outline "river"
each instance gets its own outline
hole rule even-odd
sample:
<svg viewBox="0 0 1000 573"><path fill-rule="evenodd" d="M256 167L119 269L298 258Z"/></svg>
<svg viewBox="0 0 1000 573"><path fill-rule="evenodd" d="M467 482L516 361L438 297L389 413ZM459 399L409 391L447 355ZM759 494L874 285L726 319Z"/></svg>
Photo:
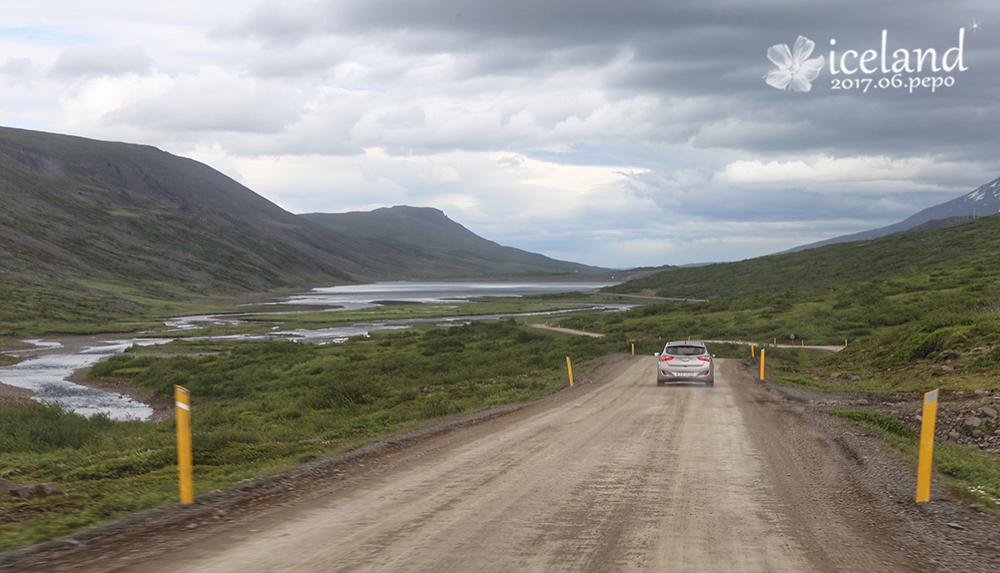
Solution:
<svg viewBox="0 0 1000 573"><path fill-rule="evenodd" d="M34 399L47 403L56 402L73 411L86 416L102 413L116 420L147 420L154 412L148 405L133 401L121 394L82 386L68 381L73 372L90 366L109 356L121 353L133 346L164 344L174 338L133 338L104 341L88 336L87 343L73 349L64 347L60 341L40 339L25 340L38 348L7 353L27 359L15 365L0 368L0 383L34 391ZM405 281L319 288L275 302L275 313L280 312L281 305L313 305L348 310L371 307L388 302L467 304L469 298L488 296L517 296L594 290L614 283L544 282L429 282ZM375 330L402 329L413 323L428 322L448 326L474 320L487 320L513 316L527 316L560 312L408 319L361 322L344 326L312 330L279 330L263 335L239 335L224 337L207 337L199 339L270 339L318 342L341 342L352 336L366 335ZM165 325L172 330L190 330L206 323L237 323L242 314L177 317L165 320ZM608 311L623 310L635 305L593 305Z"/></svg>

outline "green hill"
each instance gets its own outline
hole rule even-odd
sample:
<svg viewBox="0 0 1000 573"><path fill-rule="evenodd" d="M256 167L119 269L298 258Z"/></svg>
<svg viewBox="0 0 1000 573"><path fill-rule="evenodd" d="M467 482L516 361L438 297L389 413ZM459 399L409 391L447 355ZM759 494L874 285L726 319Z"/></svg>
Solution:
<svg viewBox="0 0 1000 573"><path fill-rule="evenodd" d="M996 282L1000 275L1000 217L992 216L950 226L862 241L836 244L798 252L768 256L736 262L670 270L607 288L609 292L624 293L652 291L663 297L701 298L732 297L836 288L847 284L878 279L892 279L929 287L940 284Z"/></svg>
<svg viewBox="0 0 1000 573"><path fill-rule="evenodd" d="M602 273L605 269L552 259L542 255L500 245L478 236L449 218L438 209L398 206L371 211L334 214L307 214L302 217L345 235L368 239L383 246L382 259L392 264L401 278L414 277L493 277L517 275L583 273Z"/></svg>

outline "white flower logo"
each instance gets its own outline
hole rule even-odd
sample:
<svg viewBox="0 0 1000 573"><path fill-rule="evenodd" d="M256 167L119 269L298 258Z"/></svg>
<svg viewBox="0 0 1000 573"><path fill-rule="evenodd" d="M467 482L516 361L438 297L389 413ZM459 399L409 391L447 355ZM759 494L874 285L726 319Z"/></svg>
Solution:
<svg viewBox="0 0 1000 573"><path fill-rule="evenodd" d="M811 81L817 77L825 62L823 55L807 61L816 44L803 36L799 36L792 51L784 44L775 45L769 48L767 53L768 57L778 68L769 72L765 77L767 84L782 90L790 89L803 92L811 90Z"/></svg>

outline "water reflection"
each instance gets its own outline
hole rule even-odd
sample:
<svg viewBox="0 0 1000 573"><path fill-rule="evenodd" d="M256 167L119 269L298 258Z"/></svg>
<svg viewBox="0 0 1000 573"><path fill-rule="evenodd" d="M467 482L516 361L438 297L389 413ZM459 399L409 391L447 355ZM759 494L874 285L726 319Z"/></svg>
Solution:
<svg viewBox="0 0 1000 573"><path fill-rule="evenodd" d="M430 304L437 303L466 303L470 297L512 297L569 292L593 291L616 283L578 282L573 283L561 282L442 282L388 281L379 283L316 288L309 292L290 297L284 304L315 305L337 305L349 310L377 306L379 302L387 301Z"/></svg>

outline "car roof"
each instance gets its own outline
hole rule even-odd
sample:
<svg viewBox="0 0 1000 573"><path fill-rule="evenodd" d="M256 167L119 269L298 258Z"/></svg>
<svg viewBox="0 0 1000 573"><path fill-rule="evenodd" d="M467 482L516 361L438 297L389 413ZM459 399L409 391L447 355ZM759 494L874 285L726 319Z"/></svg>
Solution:
<svg viewBox="0 0 1000 573"><path fill-rule="evenodd" d="M695 346L706 347L705 343L696 341L675 341L673 342L668 342L665 346Z"/></svg>

